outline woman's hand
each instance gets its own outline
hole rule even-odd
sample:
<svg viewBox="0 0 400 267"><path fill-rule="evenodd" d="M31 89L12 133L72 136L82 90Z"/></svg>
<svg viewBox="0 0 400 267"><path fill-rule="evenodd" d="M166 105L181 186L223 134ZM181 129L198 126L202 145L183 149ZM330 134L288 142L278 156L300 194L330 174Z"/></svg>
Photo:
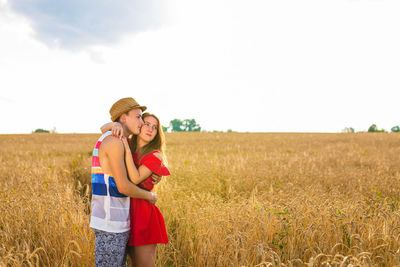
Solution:
<svg viewBox="0 0 400 267"><path fill-rule="evenodd" d="M122 125L118 122L114 122L112 125L112 130L111 128L112 134L112 135L119 138L120 139L122 139L124 133Z"/></svg>
<svg viewBox="0 0 400 267"><path fill-rule="evenodd" d="M154 185L159 183L161 181L162 177L162 176L155 173L152 173L151 178L152 182Z"/></svg>

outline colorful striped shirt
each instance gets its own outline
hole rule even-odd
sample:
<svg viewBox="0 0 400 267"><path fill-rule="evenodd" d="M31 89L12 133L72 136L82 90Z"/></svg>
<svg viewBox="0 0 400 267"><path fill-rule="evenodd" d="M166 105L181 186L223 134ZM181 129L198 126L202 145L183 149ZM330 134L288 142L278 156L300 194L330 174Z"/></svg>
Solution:
<svg viewBox="0 0 400 267"><path fill-rule="evenodd" d="M99 154L99 148L102 142L106 137L111 135L111 131L108 131L101 136L97 142L93 151L92 158L92 190L91 213L90 227L103 231L117 233L125 232L130 230L130 219L129 215L130 201L128 197L119 192L112 174L105 174L100 165Z"/></svg>

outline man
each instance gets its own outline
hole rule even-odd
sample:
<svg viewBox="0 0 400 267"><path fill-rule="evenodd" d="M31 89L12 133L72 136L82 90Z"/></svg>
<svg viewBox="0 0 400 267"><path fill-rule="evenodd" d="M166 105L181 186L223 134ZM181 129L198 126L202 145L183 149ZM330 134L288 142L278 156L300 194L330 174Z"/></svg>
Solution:
<svg viewBox="0 0 400 267"><path fill-rule="evenodd" d="M126 266L126 246L130 236L129 197L146 199L155 204L157 197L155 193L143 190L132 183L128 180L127 173L124 161L124 147L122 141L118 138L112 136L111 132L107 132L99 138L93 151L92 164L92 187L91 220L90 225L93 229L96 237L95 246L95 256L96 266ZM140 133L140 129L143 124L142 113L147 107L141 106L132 98L123 98L114 103L110 110L111 118L112 121L117 121L122 124L124 136L127 137L132 134L136 135Z"/></svg>

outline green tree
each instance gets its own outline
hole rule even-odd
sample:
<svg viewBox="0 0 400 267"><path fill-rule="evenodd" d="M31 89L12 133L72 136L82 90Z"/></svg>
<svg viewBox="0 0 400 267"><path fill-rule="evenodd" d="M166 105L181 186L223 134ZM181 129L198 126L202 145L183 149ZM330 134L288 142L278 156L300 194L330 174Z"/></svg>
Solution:
<svg viewBox="0 0 400 267"><path fill-rule="evenodd" d="M342 132L347 133L354 133L355 132L354 128L350 127L345 127L342 131Z"/></svg>
<svg viewBox="0 0 400 267"><path fill-rule="evenodd" d="M173 132L188 131L201 131L201 129L200 125L196 123L195 119L187 119L183 120L175 119L170 121L170 127Z"/></svg>
<svg viewBox="0 0 400 267"><path fill-rule="evenodd" d="M182 121L178 119L175 119L170 121L170 126L173 132L178 132L183 131L184 127L183 129L183 123Z"/></svg>
<svg viewBox="0 0 400 267"><path fill-rule="evenodd" d="M375 124L374 124L370 126L368 130L368 132L379 132L384 133L386 132L385 129L381 129L379 130Z"/></svg>
<svg viewBox="0 0 400 267"><path fill-rule="evenodd" d="M169 128L170 127L162 126L163 132L167 132Z"/></svg>
<svg viewBox="0 0 400 267"><path fill-rule="evenodd" d="M39 128L35 130L34 133L49 133L50 131L40 128Z"/></svg>
<svg viewBox="0 0 400 267"><path fill-rule="evenodd" d="M185 119L183 122L184 131L200 131L201 129L200 125L196 123L195 119Z"/></svg>
<svg viewBox="0 0 400 267"><path fill-rule="evenodd" d="M394 132L400 132L400 127L399 126L395 126L391 128L391 131Z"/></svg>
<svg viewBox="0 0 400 267"><path fill-rule="evenodd" d="M373 124L368 128L368 132L376 132L377 131L377 127L376 124Z"/></svg>

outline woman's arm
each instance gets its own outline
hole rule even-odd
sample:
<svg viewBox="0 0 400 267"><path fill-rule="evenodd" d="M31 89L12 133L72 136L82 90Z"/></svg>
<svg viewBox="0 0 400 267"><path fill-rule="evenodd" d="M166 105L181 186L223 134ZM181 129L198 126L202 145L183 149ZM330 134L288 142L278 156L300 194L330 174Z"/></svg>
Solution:
<svg viewBox="0 0 400 267"><path fill-rule="evenodd" d="M102 133L104 133L111 130L112 131L112 135L117 137L121 139L123 135L123 129L122 125L118 122L110 122L105 124L100 128Z"/></svg>
<svg viewBox="0 0 400 267"><path fill-rule="evenodd" d="M141 166L137 169L134 163L131 151L128 143L126 138L122 138L125 149L125 162L129 178L134 184L138 184L140 183L150 176L152 173L150 169L143 165Z"/></svg>

